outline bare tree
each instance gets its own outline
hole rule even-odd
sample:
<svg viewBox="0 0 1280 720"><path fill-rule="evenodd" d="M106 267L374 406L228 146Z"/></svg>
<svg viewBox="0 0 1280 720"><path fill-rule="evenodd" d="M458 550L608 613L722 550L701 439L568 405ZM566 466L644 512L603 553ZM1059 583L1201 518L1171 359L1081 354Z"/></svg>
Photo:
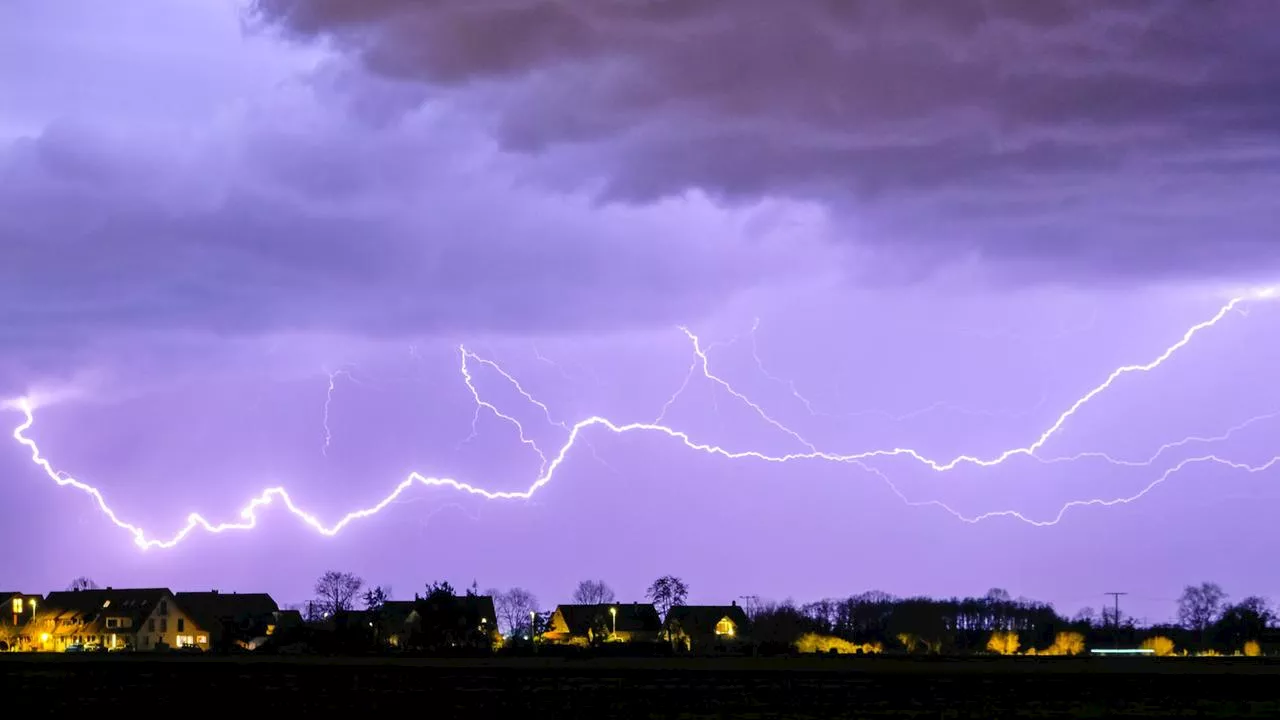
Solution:
<svg viewBox="0 0 1280 720"><path fill-rule="evenodd" d="M80 576L73 580L68 587L68 590L73 591L89 590L98 589L99 586L90 578L86 576Z"/></svg>
<svg viewBox="0 0 1280 720"><path fill-rule="evenodd" d="M350 572L328 571L321 576L316 583L314 590L316 594L316 604L321 613L332 614L351 610L360 590L363 586L363 580Z"/></svg>
<svg viewBox="0 0 1280 720"><path fill-rule="evenodd" d="M666 617L671 608L685 604L688 593L688 587L680 578L668 575L659 578L646 590L646 596L652 601L662 617Z"/></svg>
<svg viewBox="0 0 1280 720"><path fill-rule="evenodd" d="M575 603L592 605L613 603L615 595L611 588L602 580L585 580L580 582L573 596Z"/></svg>
<svg viewBox="0 0 1280 720"><path fill-rule="evenodd" d="M500 626L500 630L507 635L513 635L530 624L531 613L536 613L538 608L537 600L533 593L523 588L516 587L504 592L494 590L489 592L494 599L497 616Z"/></svg>
<svg viewBox="0 0 1280 720"><path fill-rule="evenodd" d="M1203 638L1208 629L1218 618L1225 608L1227 595L1217 583L1204 582L1197 586L1187 586L1178 602L1178 617L1181 624L1188 629L1199 632Z"/></svg>

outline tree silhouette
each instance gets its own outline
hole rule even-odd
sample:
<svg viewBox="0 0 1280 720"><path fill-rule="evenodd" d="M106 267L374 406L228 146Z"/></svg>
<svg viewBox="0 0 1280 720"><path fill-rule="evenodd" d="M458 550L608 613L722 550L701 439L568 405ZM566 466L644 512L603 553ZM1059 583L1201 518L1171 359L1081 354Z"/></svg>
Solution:
<svg viewBox="0 0 1280 720"><path fill-rule="evenodd" d="M1226 593L1216 583L1204 582L1197 586L1187 586L1178 602L1178 620L1185 628L1199 633L1203 642L1208 630L1221 614L1226 602Z"/></svg>
<svg viewBox="0 0 1280 720"><path fill-rule="evenodd" d="M578 604L595 605L612 603L615 598L615 594L603 580L585 580L580 582L573 596L574 602Z"/></svg>
<svg viewBox="0 0 1280 720"><path fill-rule="evenodd" d="M529 627L531 613L536 613L538 608L537 600L533 593L523 588L516 587L504 592L492 591L497 615L501 630L508 635L516 635L523 629Z"/></svg>
<svg viewBox="0 0 1280 720"><path fill-rule="evenodd" d="M1213 628L1215 643L1219 648L1228 651L1239 651L1247 642L1259 640L1275 618L1266 600L1254 595L1226 608L1221 614Z"/></svg>
<svg viewBox="0 0 1280 720"><path fill-rule="evenodd" d="M100 588L92 579L86 576L81 576L72 580L67 589L71 591L92 590Z"/></svg>
<svg viewBox="0 0 1280 720"><path fill-rule="evenodd" d="M669 575L658 578L646 591L646 597L650 599L661 616L665 619L671 608L685 604L688 593L688 586L679 578Z"/></svg>
<svg viewBox="0 0 1280 720"><path fill-rule="evenodd" d="M378 612L390 598L390 588L385 588L381 586L377 586L364 593L363 599L366 610Z"/></svg>
<svg viewBox="0 0 1280 720"><path fill-rule="evenodd" d="M316 606L321 614L336 614L352 610L358 594L364 583L362 579L349 572L328 571L317 580L314 590L316 597Z"/></svg>

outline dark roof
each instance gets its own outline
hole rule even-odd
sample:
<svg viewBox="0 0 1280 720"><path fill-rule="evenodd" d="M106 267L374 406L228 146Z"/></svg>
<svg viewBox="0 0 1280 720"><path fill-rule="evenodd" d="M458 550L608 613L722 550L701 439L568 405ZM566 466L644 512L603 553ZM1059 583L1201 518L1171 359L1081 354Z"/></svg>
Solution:
<svg viewBox="0 0 1280 720"><path fill-rule="evenodd" d="M382 611L382 618L387 627L398 628L402 628L407 622L415 607L415 601L387 601L383 604Z"/></svg>
<svg viewBox="0 0 1280 720"><path fill-rule="evenodd" d="M616 608L616 628L618 632L657 632L661 627L661 620L653 604L632 603L628 604L616 603L614 604L579 605L559 605L557 609L572 635L585 635L594 624L602 623L612 629L614 619L609 609Z"/></svg>
<svg viewBox="0 0 1280 720"><path fill-rule="evenodd" d="M157 603L166 596L172 597L171 591L165 588L127 589L109 589L99 589L51 592L43 601L42 612L65 618L78 618L87 623L91 623L102 617L130 617L135 627L151 613Z"/></svg>
<svg viewBox="0 0 1280 720"><path fill-rule="evenodd" d="M200 628L213 629L216 624L229 621L236 622L270 617L279 609L277 603L266 593L224 593L215 592L180 592L174 596L177 606L189 616Z"/></svg>
<svg viewBox="0 0 1280 720"><path fill-rule="evenodd" d="M686 633L691 635L704 634L713 634L717 623L727 616L735 625L739 631L744 630L748 624L748 619L742 608L736 605L728 606L677 606L670 609L666 621L668 625L677 624Z"/></svg>
<svg viewBox="0 0 1280 720"><path fill-rule="evenodd" d="M476 613L485 620L489 627L496 627L496 614L494 602L492 596L474 595L464 595L457 598L462 604L467 611L472 611Z"/></svg>

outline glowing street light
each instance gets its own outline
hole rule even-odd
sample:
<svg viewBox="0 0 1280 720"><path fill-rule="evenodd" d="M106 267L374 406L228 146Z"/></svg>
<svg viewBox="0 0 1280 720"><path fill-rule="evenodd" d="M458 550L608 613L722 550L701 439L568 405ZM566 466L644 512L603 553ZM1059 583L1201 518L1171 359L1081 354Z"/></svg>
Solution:
<svg viewBox="0 0 1280 720"><path fill-rule="evenodd" d="M612 634L616 637L616 622L617 608L611 606L610 611L612 618Z"/></svg>

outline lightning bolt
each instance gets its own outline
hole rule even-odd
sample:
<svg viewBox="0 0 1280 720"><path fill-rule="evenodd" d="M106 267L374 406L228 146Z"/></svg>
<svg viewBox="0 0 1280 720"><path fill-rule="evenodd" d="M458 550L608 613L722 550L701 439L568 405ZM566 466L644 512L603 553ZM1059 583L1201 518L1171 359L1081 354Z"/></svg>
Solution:
<svg viewBox="0 0 1280 720"><path fill-rule="evenodd" d="M1107 506L1133 502L1188 466L1209 463L1256 474L1280 464L1280 456L1255 466L1206 455L1189 458L1177 463L1133 496L1109 500L1092 499L1069 502L1050 520L1033 520L1012 509L967 517L939 501L910 500L870 460L899 457L909 458L937 472L947 472L963 464L990 467L1024 455L1042 462L1065 462L1075 458L1041 459L1035 454L1082 408L1125 375L1149 372L1161 366L1202 332L1213 327L1249 298L1239 297L1231 300L1212 317L1189 328L1180 339L1149 362L1118 367L1104 381L1081 396L1030 444L984 458L964 454L941 463L909 448L876 449L846 455L823 451L788 427L712 371L707 353L715 344L705 347L689 328L680 328L693 347L694 358L690 373L655 422L618 423L600 416L590 416L571 425L554 419L550 409L522 387L518 381L498 365L460 346L460 372L477 405L473 427L483 409L514 427L521 442L531 448L543 461L537 477L524 491L492 491L454 478L429 476L413 471L377 504L348 513L329 526L298 505L283 487L266 488L239 511L239 521L214 523L197 513L188 514L185 524L168 539L149 538L142 528L120 519L97 488L56 470L27 433L35 422L34 403L26 397L9 403L23 414L25 420L13 430L12 437L29 450L32 462L59 486L71 487L88 495L110 522L130 534L139 548L172 549L199 528L214 534L235 530L246 531L257 527L260 510L277 503L319 534L333 537L353 522L376 515L415 486L440 487L489 500L527 500L552 481L585 431L596 427L618 435L640 431L663 435L692 450L731 460L748 459L773 463L813 460L851 464L881 478L909 506L937 506L964 522L975 523L994 517L1011 517L1036 526L1056 525L1071 508L1094 505ZM733 450L697 441L685 432L661 423L661 419L699 369L706 380L753 411L759 418L796 442L803 450L779 455L753 450ZM568 432L557 452L546 454L528 437L522 423L483 398L474 384L471 362L489 368L508 381L525 400L542 410L547 422ZM1210 442L1216 438L1190 438L1162 447L1149 462L1171 449L1195 442ZM1279 288L1267 288L1253 293L1258 298L1275 297ZM1268 416L1260 416L1230 430L1226 436ZM1096 452L1093 456L1122 463Z"/></svg>
<svg viewBox="0 0 1280 720"><path fill-rule="evenodd" d="M329 424L330 418L330 409L334 392L336 388L336 379L340 376L344 376L355 382L355 380L347 369L341 369L333 372L325 372L328 376L328 383L325 401L323 407L323 418L322 423L324 431L324 442L322 448L322 454L327 457L328 450L332 441L332 432Z"/></svg>

